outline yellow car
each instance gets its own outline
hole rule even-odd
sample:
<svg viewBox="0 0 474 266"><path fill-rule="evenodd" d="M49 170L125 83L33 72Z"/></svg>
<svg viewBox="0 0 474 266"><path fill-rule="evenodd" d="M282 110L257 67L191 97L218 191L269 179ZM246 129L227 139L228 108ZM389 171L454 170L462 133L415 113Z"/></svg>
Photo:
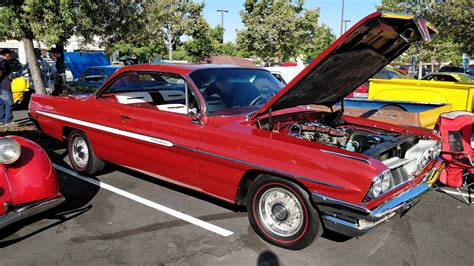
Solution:
<svg viewBox="0 0 474 266"><path fill-rule="evenodd" d="M471 112L473 111L474 94L474 83L468 82L464 83L457 81L414 80L393 79L389 80L375 79L369 80L370 86L368 98L372 100L397 101L404 101L422 103L430 103L451 104L453 110L463 110ZM450 73L451 77L458 76L460 73Z"/></svg>
<svg viewBox="0 0 474 266"><path fill-rule="evenodd" d="M30 93L29 84L29 82L22 76L21 76L12 80L12 87L13 103L14 105L18 105L22 104L24 100L27 100L28 96L27 94Z"/></svg>
<svg viewBox="0 0 474 266"><path fill-rule="evenodd" d="M474 84L474 76L472 76L468 74L463 73L447 72L437 72L429 74L422 78L422 80L440 81L451 82L455 82L463 84Z"/></svg>

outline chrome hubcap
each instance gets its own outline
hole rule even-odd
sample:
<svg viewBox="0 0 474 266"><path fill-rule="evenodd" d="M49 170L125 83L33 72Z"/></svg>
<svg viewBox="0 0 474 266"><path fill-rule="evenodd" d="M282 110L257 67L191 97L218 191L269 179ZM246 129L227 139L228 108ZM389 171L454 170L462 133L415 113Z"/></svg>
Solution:
<svg viewBox="0 0 474 266"><path fill-rule="evenodd" d="M86 141L81 137L76 137L73 141L72 147L72 151L73 159L78 166L82 168L86 167L88 163L89 157L89 153Z"/></svg>
<svg viewBox="0 0 474 266"><path fill-rule="evenodd" d="M278 236L288 237L292 236L298 232L302 226L303 222L303 209L296 195L285 189L281 188L272 188L264 192L258 203L259 213L260 219L263 223L265 227Z"/></svg>

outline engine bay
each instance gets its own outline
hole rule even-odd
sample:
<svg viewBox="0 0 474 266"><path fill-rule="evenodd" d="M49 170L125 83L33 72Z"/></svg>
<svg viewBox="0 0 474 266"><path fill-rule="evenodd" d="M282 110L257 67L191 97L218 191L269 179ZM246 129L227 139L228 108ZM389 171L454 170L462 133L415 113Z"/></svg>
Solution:
<svg viewBox="0 0 474 266"><path fill-rule="evenodd" d="M273 131L293 137L336 147L350 151L364 154L382 161L388 159L395 157L403 158L407 150L419 142L420 137L412 135L403 135L396 132L349 123L345 122L337 112L333 113L319 112L309 112L305 113L286 115L272 118L271 124L267 121L261 124L261 128L271 129Z"/></svg>

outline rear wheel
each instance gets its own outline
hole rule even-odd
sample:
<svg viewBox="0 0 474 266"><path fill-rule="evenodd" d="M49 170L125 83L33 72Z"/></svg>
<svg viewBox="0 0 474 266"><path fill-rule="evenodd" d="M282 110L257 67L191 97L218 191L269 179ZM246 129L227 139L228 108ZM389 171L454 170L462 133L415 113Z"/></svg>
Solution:
<svg viewBox="0 0 474 266"><path fill-rule="evenodd" d="M317 235L322 233L322 227L317 210L313 207L309 199L309 195L300 187L294 183L287 180L271 176L261 176L254 181L249 191L248 204L248 214L250 223L259 236L268 242L278 246L290 249L301 249L309 245Z"/></svg>
<svg viewBox="0 0 474 266"><path fill-rule="evenodd" d="M105 162L98 158L95 154L85 134L80 131L74 130L69 134L68 147L69 158L72 166L77 172L86 174L93 175L101 171L105 168Z"/></svg>

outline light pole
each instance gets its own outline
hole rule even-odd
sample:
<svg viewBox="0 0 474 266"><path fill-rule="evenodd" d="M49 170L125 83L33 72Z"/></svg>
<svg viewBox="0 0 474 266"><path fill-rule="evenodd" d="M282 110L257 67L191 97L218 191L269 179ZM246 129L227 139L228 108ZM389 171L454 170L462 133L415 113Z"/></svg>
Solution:
<svg viewBox="0 0 474 266"><path fill-rule="evenodd" d="M340 36L343 34L343 30L344 18L344 0L342 0L342 8L341 21Z"/></svg>
<svg viewBox="0 0 474 266"><path fill-rule="evenodd" d="M348 31L347 30L347 23L351 21L349 20L344 19L343 21L344 25L344 32Z"/></svg>
<svg viewBox="0 0 474 266"><path fill-rule="evenodd" d="M218 10L216 11L221 13L221 26L223 30L224 28L224 13L228 13L230 11L226 10Z"/></svg>

